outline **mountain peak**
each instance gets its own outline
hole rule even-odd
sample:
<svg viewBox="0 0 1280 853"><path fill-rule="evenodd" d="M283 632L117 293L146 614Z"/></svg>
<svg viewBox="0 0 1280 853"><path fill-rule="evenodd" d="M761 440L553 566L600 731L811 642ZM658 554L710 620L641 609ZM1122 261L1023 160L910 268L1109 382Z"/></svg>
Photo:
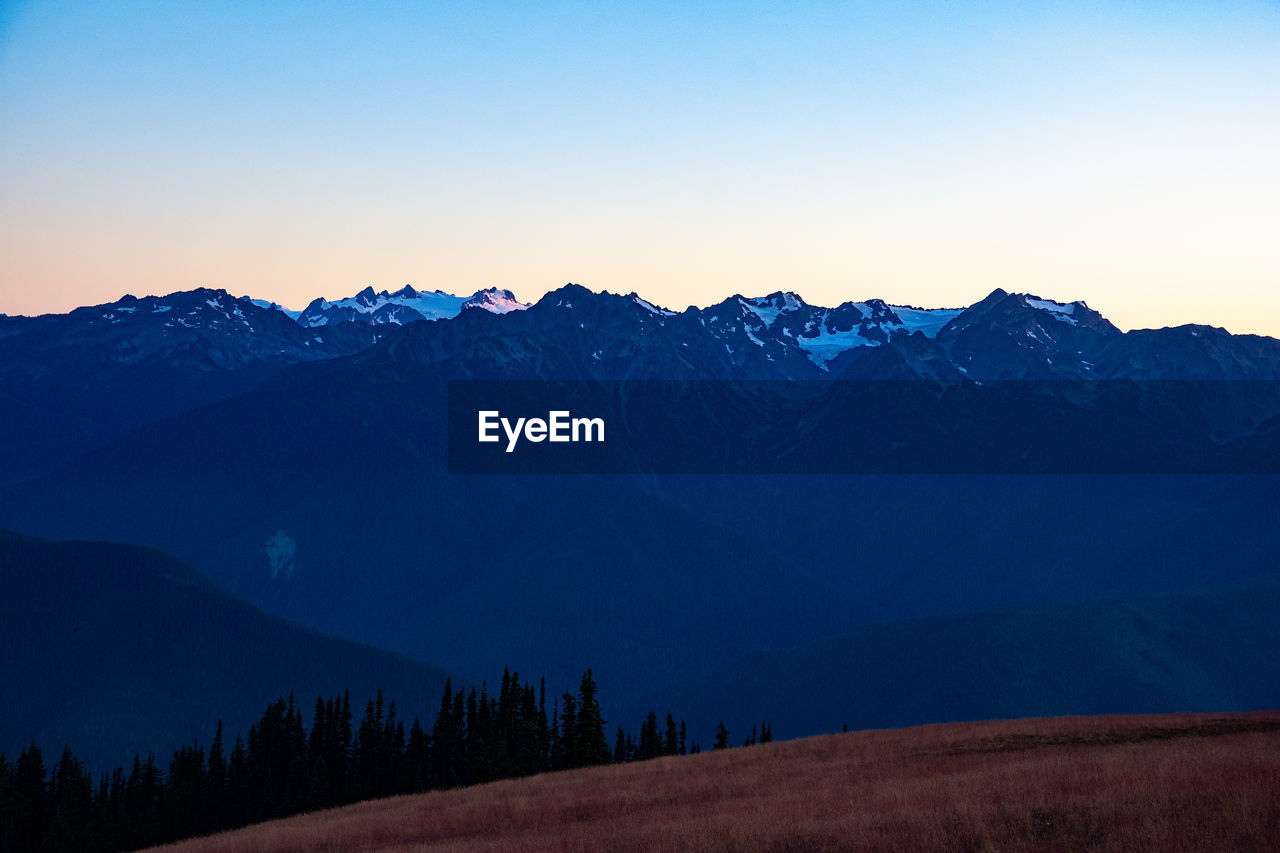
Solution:
<svg viewBox="0 0 1280 853"><path fill-rule="evenodd" d="M783 311L791 311L804 307L808 304L797 293L789 291L776 291L761 297L737 297L744 302L749 303L757 307L768 307Z"/></svg>
<svg viewBox="0 0 1280 853"><path fill-rule="evenodd" d="M520 302L510 290L489 287L478 291L462 304L461 309L476 308L499 314L505 314L514 311L523 311L530 307L527 303Z"/></svg>
<svg viewBox="0 0 1280 853"><path fill-rule="evenodd" d="M598 300L604 298L620 298L606 290L596 292L576 283L569 282L556 289L549 291L533 305L540 309L570 308L576 304L584 304L592 300Z"/></svg>

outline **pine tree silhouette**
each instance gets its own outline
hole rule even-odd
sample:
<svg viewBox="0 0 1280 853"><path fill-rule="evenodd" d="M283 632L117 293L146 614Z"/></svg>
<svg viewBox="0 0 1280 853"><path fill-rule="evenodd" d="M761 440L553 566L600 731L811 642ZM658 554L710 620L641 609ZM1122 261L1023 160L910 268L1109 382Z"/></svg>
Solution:
<svg viewBox="0 0 1280 853"><path fill-rule="evenodd" d="M713 750L721 750L729 748L729 731L721 720L717 726L715 738L713 745Z"/></svg>
<svg viewBox="0 0 1280 853"><path fill-rule="evenodd" d="M611 751L605 737L605 720L592 670L586 669L575 693L564 693L547 716L545 679L535 686L522 684L517 673L504 671L498 696L490 696L485 685L463 691L447 679L430 733L416 716L408 726L395 703L379 690L366 704L358 725L353 725L350 690L329 698L315 697L309 730L293 694L276 698L227 752L224 728L219 720L208 750L196 742L178 748L162 771L153 754L135 756L128 774L121 767L101 777L96 789L85 767L66 749L53 769L46 769L40 749L32 744L13 762L0 753L0 851L54 853L93 850L103 853L149 846L357 800L571 768L686 753L687 725L667 712L663 730L653 709L641 724L639 740L618 726ZM727 748L728 733L722 722L717 732L717 748ZM767 724L761 724L760 741L772 737Z"/></svg>

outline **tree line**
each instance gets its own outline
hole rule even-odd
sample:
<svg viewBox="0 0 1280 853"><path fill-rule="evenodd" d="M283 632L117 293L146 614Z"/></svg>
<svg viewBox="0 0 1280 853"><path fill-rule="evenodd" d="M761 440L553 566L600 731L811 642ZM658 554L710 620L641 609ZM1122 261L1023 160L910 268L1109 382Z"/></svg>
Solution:
<svg viewBox="0 0 1280 853"><path fill-rule="evenodd" d="M518 674L505 670L496 697L486 687L456 690L447 679L435 719L428 730L416 716L409 722L379 690L356 719L349 692L314 701L309 729L293 694L273 701L245 734L228 741L220 721L207 748L197 742L177 748L164 770L152 755L135 755L130 770L119 767L97 780L67 748L50 768L34 743L11 761L0 752L0 851L18 853L78 851L97 853L136 849L296 814L386 796L457 787L545 772L700 752L699 743L689 741L686 723L667 713L662 723L651 709L635 736L618 726L610 748L592 670L585 671L576 692L554 697L548 710L545 682L522 683ZM764 722L746 738L744 745L772 740L772 729ZM721 722L712 748L727 749L729 734Z"/></svg>

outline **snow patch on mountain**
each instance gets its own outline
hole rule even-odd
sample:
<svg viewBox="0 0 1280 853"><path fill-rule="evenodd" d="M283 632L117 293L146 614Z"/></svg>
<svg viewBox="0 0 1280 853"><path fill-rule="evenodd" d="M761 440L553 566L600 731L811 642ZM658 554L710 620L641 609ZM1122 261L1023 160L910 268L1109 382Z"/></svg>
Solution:
<svg viewBox="0 0 1280 853"><path fill-rule="evenodd" d="M1065 304L1028 295L1024 297L1024 301L1029 307L1048 312L1057 320L1073 325L1078 325L1074 315L1077 303L1069 303Z"/></svg>
<svg viewBox="0 0 1280 853"><path fill-rule="evenodd" d="M889 307L901 321L903 328L912 333L919 331L929 338L935 338L944 325L964 311L964 309L922 309L909 306L901 306L893 305Z"/></svg>
<svg viewBox="0 0 1280 853"><path fill-rule="evenodd" d="M257 307L272 310L276 310L288 316L296 322L303 312L301 309L287 309L277 303L267 300L248 297L240 297L241 301L246 300Z"/></svg>
<svg viewBox="0 0 1280 853"><path fill-rule="evenodd" d="M676 312L664 309L650 302L635 294L631 294L632 298L639 306L652 313L659 316L676 316Z"/></svg>
<svg viewBox="0 0 1280 853"><path fill-rule="evenodd" d="M766 327L771 327L780 314L795 311L805 306L804 302L797 294L790 292L779 292L768 296L751 298L739 297L738 302L745 308L756 315Z"/></svg>
<svg viewBox="0 0 1280 853"><path fill-rule="evenodd" d="M818 366L827 369L827 364L845 351L860 346L878 346L879 342L862 336L857 328L843 331L829 330L824 323L819 326L818 334L811 336L801 335L794 340Z"/></svg>

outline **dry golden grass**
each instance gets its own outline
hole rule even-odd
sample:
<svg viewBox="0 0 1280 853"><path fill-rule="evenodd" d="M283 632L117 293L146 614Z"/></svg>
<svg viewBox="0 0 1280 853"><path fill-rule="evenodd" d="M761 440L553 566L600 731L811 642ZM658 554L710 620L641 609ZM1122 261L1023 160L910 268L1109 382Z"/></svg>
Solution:
<svg viewBox="0 0 1280 853"><path fill-rule="evenodd" d="M1280 849L1280 712L1239 715L1180 715L1044 719L941 725L818 737L693 756L546 775L452 791L388 799L283 820L162 848L187 853L263 852L404 853L411 851L914 851L1236 851Z"/></svg>

